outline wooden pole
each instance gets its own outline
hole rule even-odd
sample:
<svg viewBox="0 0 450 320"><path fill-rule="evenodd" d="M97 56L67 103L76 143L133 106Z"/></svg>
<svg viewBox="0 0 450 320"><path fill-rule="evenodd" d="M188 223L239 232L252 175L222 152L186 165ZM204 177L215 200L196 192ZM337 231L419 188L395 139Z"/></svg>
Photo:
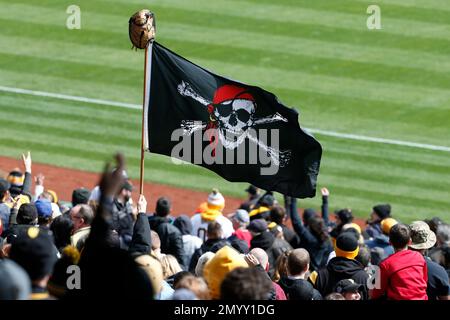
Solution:
<svg viewBox="0 0 450 320"><path fill-rule="evenodd" d="M147 125L145 122L146 120L146 110L148 106L150 95L150 83L151 63L152 43L150 43L148 47L145 48L144 78L143 93L142 123L141 147L140 172L140 194L143 194L144 188L144 163L146 147L145 142L148 137L145 137L147 133L145 129Z"/></svg>

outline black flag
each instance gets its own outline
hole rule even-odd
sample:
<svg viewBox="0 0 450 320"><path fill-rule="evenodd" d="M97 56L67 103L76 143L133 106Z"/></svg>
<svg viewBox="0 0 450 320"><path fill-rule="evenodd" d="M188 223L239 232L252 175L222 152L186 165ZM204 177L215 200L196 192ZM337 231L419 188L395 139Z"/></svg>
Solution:
<svg viewBox="0 0 450 320"><path fill-rule="evenodd" d="M319 142L300 128L297 111L283 105L275 95L258 87L237 82L215 74L187 60L154 41L151 56L151 69L147 75L149 83L146 94L146 108L144 112L145 147L148 151L169 156L199 165L215 172L226 180L234 182L248 182L264 190L275 191L297 198L314 197L322 150Z"/></svg>

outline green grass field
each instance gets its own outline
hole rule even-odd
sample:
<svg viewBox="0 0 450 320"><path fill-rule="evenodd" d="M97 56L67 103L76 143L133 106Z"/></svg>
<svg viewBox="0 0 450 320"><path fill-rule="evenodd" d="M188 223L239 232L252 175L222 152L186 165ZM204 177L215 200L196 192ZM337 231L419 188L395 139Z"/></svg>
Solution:
<svg viewBox="0 0 450 320"><path fill-rule="evenodd" d="M219 74L262 87L273 92L286 104L300 110L300 122L303 127L450 147L450 2L446 0L376 0L381 9L382 30L367 30L367 7L374 1L352 0L245 0L167 0L153 1L131 0L13 0L0 0L0 85L137 104L142 102L143 52L133 52L128 37L128 19L136 10L148 8L157 14L157 41L183 56ZM318 187L326 186L331 190L331 208L351 207L357 216L366 217L374 204L387 201L393 205L393 214L404 221L435 216L450 220L450 152L423 149L344 139L316 134L324 149ZM138 177L140 149L140 111L11 93L0 92L0 155L16 157L24 151L31 150L34 161L98 172L113 152L120 149L128 156L129 170L133 177ZM242 196L244 184L232 184L201 168L190 165L176 166L166 157L148 154L146 158L146 180L202 190L217 186L226 194ZM81 30L68 30L66 7L76 3L81 9ZM320 197L301 201L301 206L320 207Z"/></svg>

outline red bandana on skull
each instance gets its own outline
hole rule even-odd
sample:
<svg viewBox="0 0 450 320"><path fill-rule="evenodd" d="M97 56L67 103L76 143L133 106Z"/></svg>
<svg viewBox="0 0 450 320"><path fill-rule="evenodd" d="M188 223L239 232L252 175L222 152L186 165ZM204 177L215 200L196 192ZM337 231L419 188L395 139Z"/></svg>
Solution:
<svg viewBox="0 0 450 320"><path fill-rule="evenodd" d="M214 95L213 102L209 104L207 108L209 115L209 120L205 130L213 129L208 132L209 141L213 146L212 156L215 156L215 149L218 143L218 131L217 133L218 124L217 120L214 115L215 108L232 108L232 104L222 104L225 102L232 101L238 99L251 101L255 103L254 97L250 94L248 90L242 88L235 85L223 85L216 90Z"/></svg>

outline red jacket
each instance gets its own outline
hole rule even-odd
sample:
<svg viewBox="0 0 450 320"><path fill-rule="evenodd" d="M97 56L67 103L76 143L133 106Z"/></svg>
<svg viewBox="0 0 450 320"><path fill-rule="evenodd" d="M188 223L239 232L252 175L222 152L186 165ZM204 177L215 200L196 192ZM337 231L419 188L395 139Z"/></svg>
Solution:
<svg viewBox="0 0 450 320"><path fill-rule="evenodd" d="M427 287L427 265L423 256L418 252L407 250L403 250L393 254L380 263L380 288L371 290L371 295L372 299L377 299L385 294L386 298L392 300L428 300L426 291Z"/></svg>

